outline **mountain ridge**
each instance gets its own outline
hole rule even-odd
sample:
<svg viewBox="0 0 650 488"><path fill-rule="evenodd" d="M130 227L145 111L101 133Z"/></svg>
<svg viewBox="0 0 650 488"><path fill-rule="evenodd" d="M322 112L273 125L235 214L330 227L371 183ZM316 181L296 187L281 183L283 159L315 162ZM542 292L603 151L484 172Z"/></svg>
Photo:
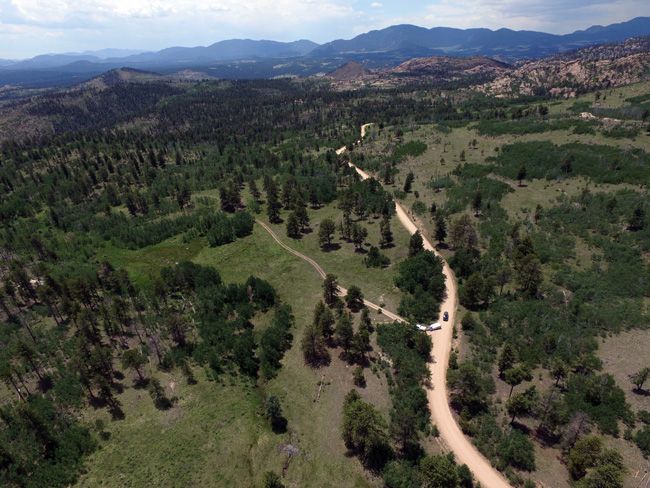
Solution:
<svg viewBox="0 0 650 488"><path fill-rule="evenodd" d="M367 32L350 39L339 39L320 45L308 40L285 42L265 40L235 39L220 41L207 46L185 47L174 47L122 57L104 59L99 57L100 51L67 55L43 55L19 62L0 62L0 85L32 87L64 86L82 82L109 70L124 67L169 74L185 69L227 79L274 78L284 76L307 76L332 72L347 62L352 61L362 64L368 70L381 70L394 67L410 59L437 56L468 57L487 57L512 64L523 60L540 59L592 45L620 42L633 37L650 36L650 17L638 17L628 21L604 26L594 26L568 34L561 35L525 30L475 28L463 29L444 27L427 28L408 24L401 24Z"/></svg>

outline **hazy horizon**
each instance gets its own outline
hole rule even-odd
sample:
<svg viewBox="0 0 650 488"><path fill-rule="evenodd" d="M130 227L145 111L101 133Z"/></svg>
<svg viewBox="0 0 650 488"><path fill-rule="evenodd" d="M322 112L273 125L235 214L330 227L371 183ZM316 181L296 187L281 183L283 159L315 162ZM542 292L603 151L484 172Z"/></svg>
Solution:
<svg viewBox="0 0 650 488"><path fill-rule="evenodd" d="M154 3L143 0L89 0L77 2L70 0L0 0L0 59L22 59L41 54L94 51L104 49L129 49L145 51L155 51L172 46L192 46L207 45L226 39L266 39L286 42L302 39L323 43L342 38L351 38L361 33L398 24L413 24L425 27L487 28L496 29L531 30L563 34L597 25L606 25L625 21L635 17L650 15L650 2L642 0L568 0L539 1L535 0L417 0L405 5L398 1L284 0L250 0L244 4L233 0L160 0Z"/></svg>

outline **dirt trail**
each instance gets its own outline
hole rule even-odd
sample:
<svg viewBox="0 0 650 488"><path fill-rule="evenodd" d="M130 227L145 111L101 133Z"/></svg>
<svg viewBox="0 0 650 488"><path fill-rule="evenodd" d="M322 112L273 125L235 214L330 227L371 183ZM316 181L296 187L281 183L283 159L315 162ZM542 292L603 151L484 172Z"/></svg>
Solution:
<svg viewBox="0 0 650 488"><path fill-rule="evenodd" d="M425 235L422 235L425 249L433 252L443 260L443 270L446 286L446 296L440 307L440 314L439 321L444 325L441 330L429 333L433 341L433 355L434 361L429 364L431 376L431 388L426 392L433 421L439 429L441 437L446 445L455 455L457 462L467 465L481 485L488 488L507 488L511 486L503 476L499 473L462 432L455 419L450 408L447 389L446 376L453 336L453 324L455 324L458 300L456 280L452 270ZM397 217L410 234L414 234L418 228L400 203L395 202ZM364 179L369 178L369 174L358 168L351 163L347 163ZM449 322L443 322L442 315L446 310L449 314ZM370 124L365 124L361 130L363 138L367 128ZM347 150L343 147L335 152L341 154Z"/></svg>
<svg viewBox="0 0 650 488"><path fill-rule="evenodd" d="M273 230L265 223L259 220L255 221L264 228L279 245L290 253L307 262L312 266L324 280L326 273L323 269L315 260L293 249L280 240ZM392 320L397 321L402 323L406 323L406 320L398 315L385 309L374 303L364 299L364 305L369 308L377 311L381 311L382 314ZM338 286L338 294L344 297L347 293L347 289L340 286Z"/></svg>

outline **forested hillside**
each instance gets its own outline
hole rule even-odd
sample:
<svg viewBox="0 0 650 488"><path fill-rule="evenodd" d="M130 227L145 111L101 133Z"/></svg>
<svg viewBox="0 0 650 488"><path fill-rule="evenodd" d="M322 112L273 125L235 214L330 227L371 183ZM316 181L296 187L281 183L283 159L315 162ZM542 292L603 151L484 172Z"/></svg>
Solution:
<svg viewBox="0 0 650 488"><path fill-rule="evenodd" d="M648 450L646 335L641 335L634 370L609 370L617 362L599 355L599 345L622 331L647 332L650 294L648 196L650 154L645 109L650 89L644 84L592 94L573 102L533 96L508 100L427 84L380 90L336 91L321 80L213 81L128 80L117 76L115 83L98 83L9 103L0 108L0 321L0 481L9 487L123 486L473 486L470 471L448 454L431 419L426 395L432 338L412 325L435 320L445 292L441 261L395 223L394 198L406 205L448 260L459 282L463 318L456 331L448 381L458 422L486 456L518 486L561 476L558 486L631 486ZM324 282L314 269L278 245L278 241L320 263L329 272ZM364 298L414 323L394 323L364 307ZM348 163L348 158L377 177L362 181ZM357 144L361 123L375 122L364 142ZM345 297L336 296L337 284L348 288Z"/></svg>
<svg viewBox="0 0 650 488"><path fill-rule="evenodd" d="M339 261L350 264L339 271L342 280L361 274L368 277L367 291L396 309L400 298L392 278L406 250L405 236L390 229L391 199L375 182L358 182L354 172L331 150L357 137L359 122L379 117L400 124L404 119L429 117L425 102L405 96L396 104L391 94L334 93L325 86L289 81L170 83L147 79L121 79L114 83L84 86L4 106L0 204L2 264L0 363L3 378L0 480L9 486L69 486L91 467L80 483L94 486L97 478L117 476L149 433L139 421L173 423L181 415L206 423L201 402L220 394L239 404L234 408L250 414L241 427L263 445L269 460L245 475L235 464L223 468L216 480L199 482L219 485L226 479L257 484L268 471L279 472L283 458L288 466L294 449L336 449L331 463L295 461L286 476L299 480L326 475L312 469L313 463L373 486L376 482L344 455L343 441L303 440L304 447L294 436L304 434L309 413L277 401L295 393L278 385L289 380L309 388L321 374L342 375L348 364L356 364L354 383L367 385L368 395L382 404L386 415L390 400L385 382L391 371L380 365L375 339L355 332L347 339L345 327L354 325L362 314L352 286L345 313L338 300L329 303L342 330L325 339L334 351L328 365L300 363L303 331L316 301L312 291L319 281L296 274L295 281L307 280L302 288L285 288L287 276L268 271L288 259L279 254L267 259L270 243L256 254L246 250L267 239L256 230L255 219L264 219L298 243L317 242L311 226L329 220L335 228L320 236L316 250L335 272ZM322 398L341 414L344 394L337 389ZM155 449L140 460L158 471L164 454ZM202 423L203 436L236 435L215 425ZM129 482L139 486L145 472L132 468ZM186 440L184 450L196 460L197 441ZM183 475L189 484L199 483L198 472ZM225 409L215 421L230 426ZM331 430L326 416L316 428ZM430 432L424 416L417 428ZM292 367L277 377L286 360ZM236 456L250 456L242 445ZM424 407L403 405L400 412ZM281 438L290 448L277 450ZM375 321L365 315L366 329ZM258 259L266 260L266 266L255 266Z"/></svg>
<svg viewBox="0 0 650 488"><path fill-rule="evenodd" d="M645 115L638 116L638 105L647 101L648 83L594 93L570 102L539 99L509 101L458 95L447 101L450 111L439 115L436 124L389 127L375 126L355 157L355 162L378 175L410 209L449 260L459 282L463 316L449 366L450 399L462 429L515 486L540 480L546 486L636 486L647 470L647 400L650 276L650 234L648 186L650 179L650 146ZM637 336L638 346L614 346L621 332ZM600 115L583 116L581 112L590 110Z"/></svg>

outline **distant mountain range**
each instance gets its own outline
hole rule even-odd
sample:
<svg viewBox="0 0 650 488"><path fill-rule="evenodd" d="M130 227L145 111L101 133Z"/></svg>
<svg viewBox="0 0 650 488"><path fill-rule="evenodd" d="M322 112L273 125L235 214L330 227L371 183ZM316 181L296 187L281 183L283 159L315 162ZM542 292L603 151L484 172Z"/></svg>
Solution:
<svg viewBox="0 0 650 488"><path fill-rule="evenodd" d="M486 56L510 63L525 59L534 59L565 52L592 45L622 41L629 38L650 35L650 17L639 17L626 22L604 26L595 26L566 35L559 35L530 31L475 29L458 29L442 27L426 28L410 25L398 25L365 33L348 40L336 40L322 45L306 40L287 42L239 39L223 41L204 47L174 47L155 52L139 52L112 50L78 53L42 55L27 60L17 61L0 60L0 85L34 87L67 85L82 82L109 70L122 67L153 71L167 74L187 69L222 78L267 78L283 76L303 76L330 72L349 61L356 61L369 69L388 68L417 57L442 56L468 57L473 56Z"/></svg>
<svg viewBox="0 0 650 488"><path fill-rule="evenodd" d="M408 53L414 56L448 55L461 56L488 56L510 61L527 58L538 58L591 45L622 41L634 37L650 35L650 17L639 17L626 22L607 26L593 26L586 30L564 35L557 35L531 31L516 31L504 28L495 31L488 29L459 29L440 27L428 29L411 25L398 25L366 33L349 40L336 40L318 47L310 55L317 57L363 55L371 55L379 53L399 52Z"/></svg>
<svg viewBox="0 0 650 488"><path fill-rule="evenodd" d="M156 66L180 66L208 64L215 62L242 60L247 58L260 59L274 58L278 59L305 56L319 45L306 39L287 43L263 40L244 40L236 39L218 42L206 47L173 47L154 52L132 51L124 50L129 53L125 55L119 55L120 50L114 49L108 49L92 52L64 54L52 54L40 55L27 60L8 62L5 69L14 71L28 69L47 69L57 67L62 67L76 63L89 62L99 64L129 66L143 65Z"/></svg>

